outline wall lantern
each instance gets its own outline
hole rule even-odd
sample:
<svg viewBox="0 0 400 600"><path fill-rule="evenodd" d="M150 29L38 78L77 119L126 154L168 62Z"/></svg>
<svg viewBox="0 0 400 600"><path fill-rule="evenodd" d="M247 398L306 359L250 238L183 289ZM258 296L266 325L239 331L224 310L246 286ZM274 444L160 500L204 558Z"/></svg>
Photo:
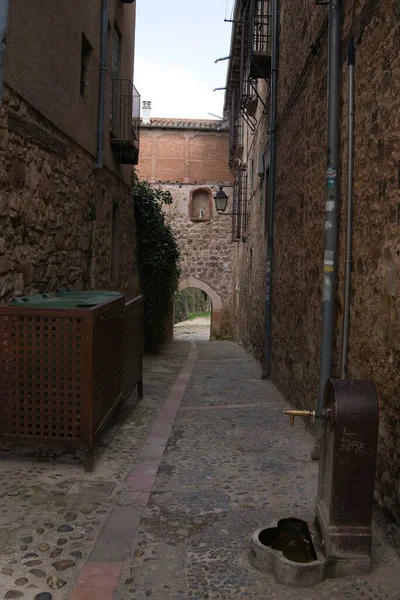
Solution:
<svg viewBox="0 0 400 600"><path fill-rule="evenodd" d="M218 191L215 195L214 198L216 210L217 210L218 214L222 214L225 212L227 205L228 201L228 197L221 186L220 186Z"/></svg>

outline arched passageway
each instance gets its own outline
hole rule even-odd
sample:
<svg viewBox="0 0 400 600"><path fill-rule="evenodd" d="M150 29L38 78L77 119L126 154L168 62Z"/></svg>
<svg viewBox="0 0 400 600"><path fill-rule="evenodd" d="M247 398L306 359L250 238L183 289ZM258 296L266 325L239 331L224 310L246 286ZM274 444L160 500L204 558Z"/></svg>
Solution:
<svg viewBox="0 0 400 600"><path fill-rule="evenodd" d="M207 283L200 279L193 277L182 279L179 285L179 291L189 288L197 288L202 290L207 294L210 299L212 307L211 310L211 316L210 339L213 340L218 336L220 330L222 319L222 300L218 293Z"/></svg>
<svg viewBox="0 0 400 600"><path fill-rule="evenodd" d="M197 288L205 292L209 298L211 303L211 316L210 335L210 339L213 340L219 335L222 321L222 309L223 307L220 295L208 284L202 280L194 277L189 277L182 280L179 285L179 292L188 288ZM173 340L173 310L171 310L167 333L168 339Z"/></svg>
<svg viewBox="0 0 400 600"><path fill-rule="evenodd" d="M212 303L210 298L207 293L198 288L185 288L177 293L175 297L173 309L173 321L174 325L173 334L173 339L177 340L204 341L209 341L211 337L211 321Z"/></svg>

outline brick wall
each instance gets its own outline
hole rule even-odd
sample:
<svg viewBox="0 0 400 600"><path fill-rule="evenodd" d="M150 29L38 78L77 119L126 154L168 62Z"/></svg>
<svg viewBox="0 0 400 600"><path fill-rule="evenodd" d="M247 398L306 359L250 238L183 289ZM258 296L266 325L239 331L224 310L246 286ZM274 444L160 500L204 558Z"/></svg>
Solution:
<svg viewBox="0 0 400 600"><path fill-rule="evenodd" d="M148 180L153 184L171 192L173 199L172 205L164 208L176 234L182 255L181 264L181 287L199 287L210 295L213 305L212 328L215 336L226 337L231 334L232 286L232 258L235 244L231 240L231 217L221 216L215 212L213 196L218 191L218 184L230 186L232 182L232 176L228 168L228 152L229 136L228 131L205 130L185 125L169 129L153 124L149 127L142 126L141 135L141 148L138 169L139 178ZM203 219L199 217L200 208L204 205ZM231 197L231 187L226 187L225 192ZM227 212L233 210L229 202Z"/></svg>
<svg viewBox="0 0 400 600"><path fill-rule="evenodd" d="M167 129L153 125L149 127L142 126L141 135L140 162L138 169L140 176L152 183L177 183L204 184L212 182L219 183L230 183L232 179L227 160L229 143L229 136L227 131L205 131L193 129Z"/></svg>

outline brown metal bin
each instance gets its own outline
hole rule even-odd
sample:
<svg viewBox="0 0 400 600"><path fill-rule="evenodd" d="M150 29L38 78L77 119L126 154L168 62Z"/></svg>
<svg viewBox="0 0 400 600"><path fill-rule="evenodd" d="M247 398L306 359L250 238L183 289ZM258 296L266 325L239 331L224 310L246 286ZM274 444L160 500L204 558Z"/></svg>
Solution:
<svg viewBox="0 0 400 600"><path fill-rule="evenodd" d="M0 307L0 441L7 443L17 443L55 445L77 448L82 446L85 451L85 468L90 472L93 468L93 442L127 392L131 392L136 384L142 389L142 345L141 296L128 303L125 311L125 300L122 295L92 307L82 309L42 308L29 308L25 306L10 306ZM131 373L130 368L136 368L135 374ZM124 380L129 376L129 387Z"/></svg>

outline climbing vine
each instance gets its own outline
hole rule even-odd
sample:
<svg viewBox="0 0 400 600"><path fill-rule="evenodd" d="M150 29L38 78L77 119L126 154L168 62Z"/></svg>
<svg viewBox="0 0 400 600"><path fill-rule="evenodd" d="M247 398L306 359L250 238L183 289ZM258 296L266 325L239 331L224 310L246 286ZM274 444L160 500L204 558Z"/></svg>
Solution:
<svg viewBox="0 0 400 600"><path fill-rule="evenodd" d="M161 343L166 339L167 318L172 305L174 296L178 288L179 276L179 264L180 252L173 232L165 217L162 206L172 204L172 197L170 193L159 188L151 187L149 183L135 178L134 185L134 201L137 236L137 257L144 303L144 322L145 350L152 353L157 352Z"/></svg>

